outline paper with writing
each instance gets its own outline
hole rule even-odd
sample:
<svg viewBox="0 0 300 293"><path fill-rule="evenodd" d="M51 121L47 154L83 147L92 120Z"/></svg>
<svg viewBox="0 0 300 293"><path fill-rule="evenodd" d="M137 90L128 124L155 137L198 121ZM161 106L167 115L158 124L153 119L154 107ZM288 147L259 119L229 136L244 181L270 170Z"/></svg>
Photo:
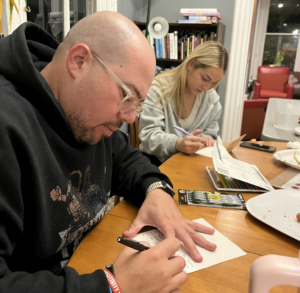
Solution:
<svg viewBox="0 0 300 293"><path fill-rule="evenodd" d="M195 262L190 256L182 244L181 248L174 254L183 257L186 261L186 266L184 272L191 273L223 262L242 256L247 254L222 234L216 230L213 235L208 235L203 233L197 232L202 235L209 241L215 243L217 247L216 251L212 252L205 249L197 245L196 244L197 249L203 257L203 261L200 263ZM152 247L164 240L164 236L160 231L156 230L152 230L150 231L138 234L134 239L138 241L147 241ZM193 220L196 222L212 228L214 228L203 219Z"/></svg>
<svg viewBox="0 0 300 293"><path fill-rule="evenodd" d="M214 147L206 147L197 151L196 154L197 154L213 158L213 153ZM231 152L242 140L245 136L247 134L245 134L234 140L230 143L229 144L226 148L227 152Z"/></svg>
<svg viewBox="0 0 300 293"><path fill-rule="evenodd" d="M215 169L218 173L252 184L258 186L267 190L274 190L270 184L260 172L256 166L235 159L231 157L223 145L222 141L220 137L218 137L214 148L213 155L213 161Z"/></svg>

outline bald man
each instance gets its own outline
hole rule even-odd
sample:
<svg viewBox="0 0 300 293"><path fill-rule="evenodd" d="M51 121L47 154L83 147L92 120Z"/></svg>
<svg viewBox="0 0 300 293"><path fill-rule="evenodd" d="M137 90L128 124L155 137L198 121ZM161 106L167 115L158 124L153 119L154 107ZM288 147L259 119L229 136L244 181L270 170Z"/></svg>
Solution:
<svg viewBox="0 0 300 293"><path fill-rule="evenodd" d="M184 259L180 257L170 257L179 249L181 240L195 261L203 261L195 246L195 242L212 251L217 247L197 234L195 230L211 234L214 230L183 219L172 197L173 193L169 179L136 150L131 149L127 136L118 131L123 122L132 123L141 110L141 102L145 97L150 86L155 72L155 57L148 43L137 27L122 15L111 12L100 12L89 16L77 23L70 31L62 44L58 45L48 33L33 23L22 24L12 35L0 41L0 208L0 292L82 292L87 293L110 292L109 279L101 267L92 274L79 276L77 272L65 265L80 241L93 225L100 221L105 212L108 198L115 193L141 206L138 216L129 230L122 235L131 239L145 225L155 226L166 235L166 240L141 254L126 247L113 264L116 279L122 293L148 292L173 293L181 292L179 288L187 279Z"/></svg>

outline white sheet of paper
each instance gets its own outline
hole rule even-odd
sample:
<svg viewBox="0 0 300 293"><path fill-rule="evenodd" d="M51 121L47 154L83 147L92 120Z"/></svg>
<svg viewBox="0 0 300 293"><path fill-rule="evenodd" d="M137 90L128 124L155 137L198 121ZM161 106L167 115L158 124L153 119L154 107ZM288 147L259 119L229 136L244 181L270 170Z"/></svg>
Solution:
<svg viewBox="0 0 300 293"><path fill-rule="evenodd" d="M235 258L246 255L246 253L217 230L216 229L214 235L208 235L203 233L197 232L202 235L209 241L215 243L217 247L216 251L212 252L205 249L197 245L197 249L203 257L203 261L200 263L195 262L190 256L182 244L181 248L174 254L184 257L186 261L186 266L184 270L186 273L190 273L212 266ZM138 234L134 239L138 241L147 241L152 247L164 240L164 236L160 231L156 230L152 230L150 231ZM196 222L212 228L214 228L203 219L193 220Z"/></svg>
<svg viewBox="0 0 300 293"><path fill-rule="evenodd" d="M206 147L204 148L203 148L197 151L196 154L202 155L208 157L212 158L213 151L214 147Z"/></svg>
<svg viewBox="0 0 300 293"><path fill-rule="evenodd" d="M255 165L252 165L233 158L229 154L223 145L221 138L218 135L217 141L214 148L213 155L213 161L215 169L218 173L252 184L263 188L267 190L274 190L270 184Z"/></svg>

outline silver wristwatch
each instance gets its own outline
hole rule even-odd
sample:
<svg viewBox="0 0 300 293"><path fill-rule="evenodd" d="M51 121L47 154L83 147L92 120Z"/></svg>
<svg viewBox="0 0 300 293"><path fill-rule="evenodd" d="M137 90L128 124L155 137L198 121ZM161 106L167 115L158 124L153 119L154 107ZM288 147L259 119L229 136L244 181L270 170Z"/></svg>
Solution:
<svg viewBox="0 0 300 293"><path fill-rule="evenodd" d="M149 186L146 192L146 197L148 194L149 193L155 189L160 188L165 189L163 190L172 196L176 195L175 194L174 190L173 189L167 182L163 181L159 181L154 183Z"/></svg>

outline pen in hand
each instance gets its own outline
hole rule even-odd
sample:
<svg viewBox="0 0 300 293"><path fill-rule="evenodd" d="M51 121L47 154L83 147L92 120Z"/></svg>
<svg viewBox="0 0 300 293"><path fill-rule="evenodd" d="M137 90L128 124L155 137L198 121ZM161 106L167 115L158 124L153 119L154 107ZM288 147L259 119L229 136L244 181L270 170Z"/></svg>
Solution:
<svg viewBox="0 0 300 293"><path fill-rule="evenodd" d="M194 136L194 135L181 128L177 126L174 126L175 129L178 130L183 133L190 136ZM207 144L205 143L203 144L207 146Z"/></svg>
<svg viewBox="0 0 300 293"><path fill-rule="evenodd" d="M124 245L133 249L135 249L141 252L142 251L148 250L151 247L148 247L136 241L132 240L122 237L119 237L118 236L117 241L120 243Z"/></svg>

